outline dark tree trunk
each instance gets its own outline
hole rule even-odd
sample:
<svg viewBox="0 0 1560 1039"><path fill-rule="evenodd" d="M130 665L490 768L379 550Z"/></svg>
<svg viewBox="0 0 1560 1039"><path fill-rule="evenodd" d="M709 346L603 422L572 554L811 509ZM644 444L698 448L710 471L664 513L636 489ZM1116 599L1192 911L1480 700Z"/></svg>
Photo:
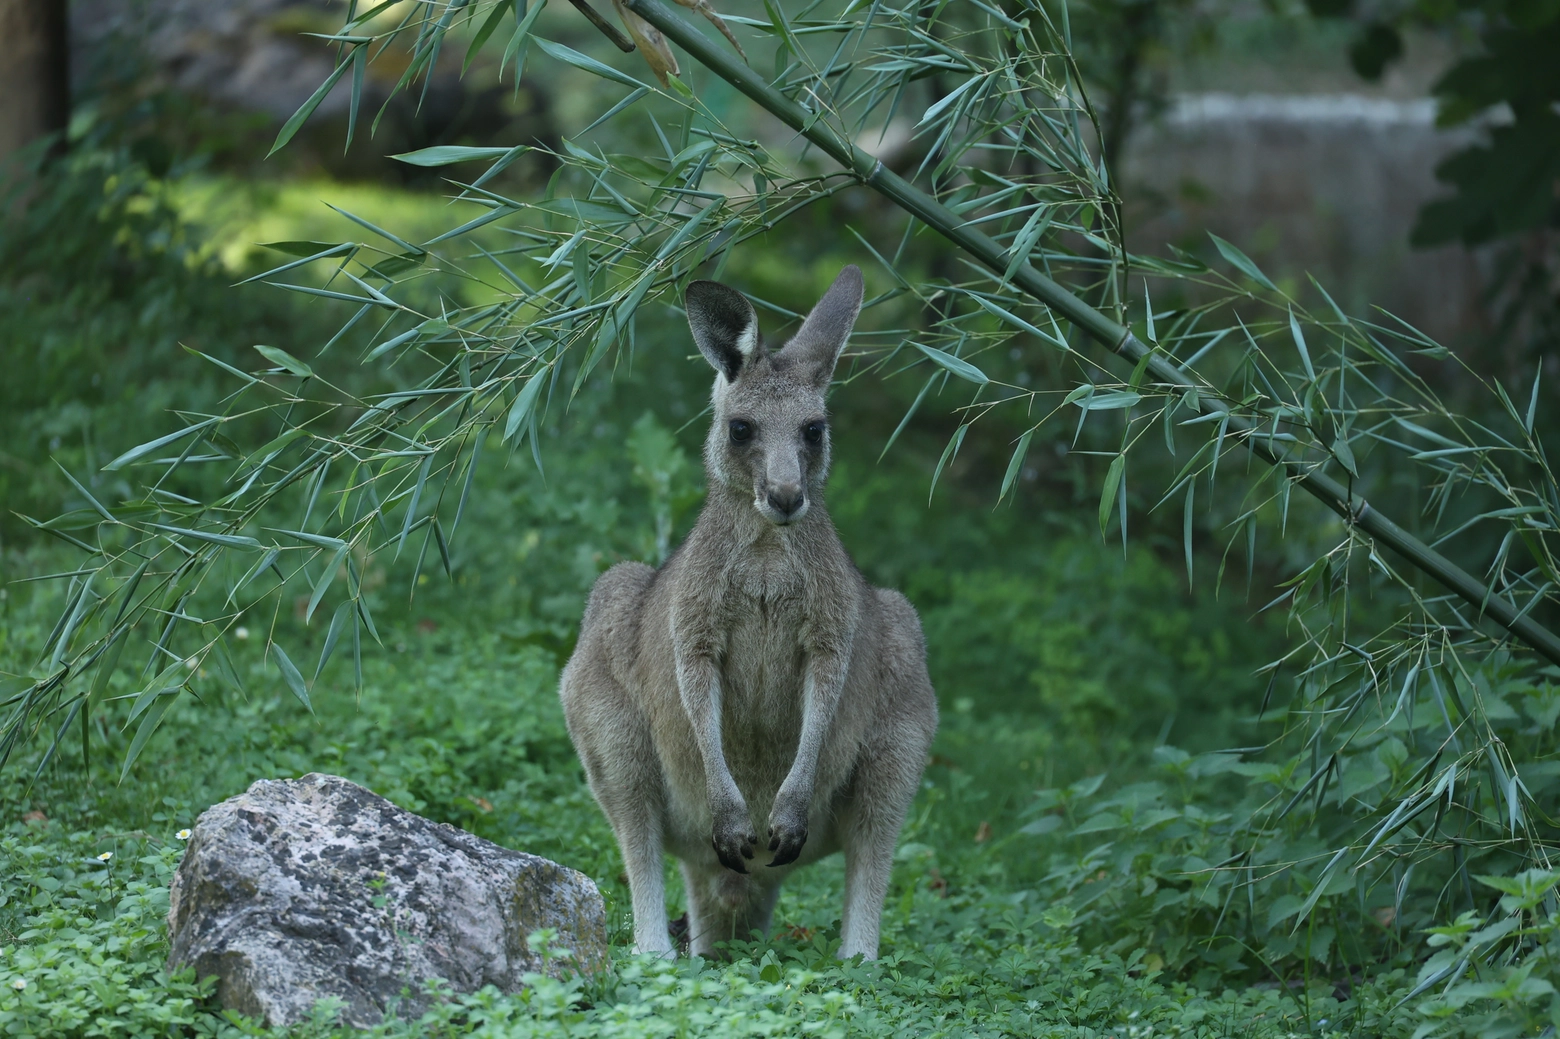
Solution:
<svg viewBox="0 0 1560 1039"><path fill-rule="evenodd" d="M0 164L12 156L17 150L47 134L64 131L69 118L68 29L66 0L0 0Z"/></svg>

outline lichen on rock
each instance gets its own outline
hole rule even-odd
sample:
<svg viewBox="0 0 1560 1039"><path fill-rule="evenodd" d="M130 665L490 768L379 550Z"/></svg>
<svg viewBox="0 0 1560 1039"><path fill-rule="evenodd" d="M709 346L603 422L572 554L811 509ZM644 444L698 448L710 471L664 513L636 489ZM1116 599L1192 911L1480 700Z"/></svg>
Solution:
<svg viewBox="0 0 1560 1039"><path fill-rule="evenodd" d="M445 824L422 818L343 778L313 773L296 780L264 780L201 814L173 882L169 915L171 970L193 963L199 976L217 975L216 996L224 1006L279 1027L304 1021L321 998L341 1001L340 1022L353 1027L371 1027L391 1011L404 1018L418 1015L426 1006L425 982L442 978L455 992L472 992L490 984L507 993L522 989L526 973L596 972L607 965L604 903L594 883L582 874L539 857L507 849ZM557 932L545 959L529 947L527 935L544 928Z"/></svg>

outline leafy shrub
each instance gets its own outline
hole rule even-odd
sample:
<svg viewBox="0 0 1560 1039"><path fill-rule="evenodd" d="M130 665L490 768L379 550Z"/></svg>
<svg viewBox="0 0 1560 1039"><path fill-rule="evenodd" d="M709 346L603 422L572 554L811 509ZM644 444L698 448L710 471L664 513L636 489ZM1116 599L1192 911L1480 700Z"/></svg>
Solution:
<svg viewBox="0 0 1560 1039"><path fill-rule="evenodd" d="M169 880L181 850L172 833L160 840L139 835L103 838L87 833L61 833L55 827L18 825L0 838L0 1034L23 1036L43 1034L98 1037L215 1035L218 1022L201 1006L211 989L211 980L196 982L192 969L169 976L164 969Z"/></svg>

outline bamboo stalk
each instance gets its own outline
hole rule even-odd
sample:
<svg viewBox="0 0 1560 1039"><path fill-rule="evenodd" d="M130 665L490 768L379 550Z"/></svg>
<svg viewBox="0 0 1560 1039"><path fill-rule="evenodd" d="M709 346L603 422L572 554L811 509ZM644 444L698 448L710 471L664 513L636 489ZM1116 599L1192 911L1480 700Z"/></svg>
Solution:
<svg viewBox="0 0 1560 1039"><path fill-rule="evenodd" d="M824 151L860 179L1000 275L1008 269L1011 257L996 241L971 227L934 198L885 167L883 163L838 134L820 115L791 100L659 0L625 0L626 5L709 69ZM1461 568L1391 520L1350 489L1322 472L1321 465L1293 458L1212 394L1198 393L1198 407L1205 413L1228 414L1229 430L1245 434L1239 440L1266 464L1283 467L1290 478L1352 525L1374 537L1556 664L1560 664L1560 638ZM1082 329L1097 342L1135 364L1152 352L1128 330L1025 262L1010 281ZM1148 358L1147 371L1161 383L1191 390L1199 384L1160 355Z"/></svg>

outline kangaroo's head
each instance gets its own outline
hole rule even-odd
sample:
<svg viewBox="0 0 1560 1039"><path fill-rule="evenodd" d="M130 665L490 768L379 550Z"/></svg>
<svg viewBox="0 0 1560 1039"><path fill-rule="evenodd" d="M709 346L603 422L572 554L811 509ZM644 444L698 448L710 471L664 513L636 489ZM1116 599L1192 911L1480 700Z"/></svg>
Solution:
<svg viewBox="0 0 1560 1039"><path fill-rule="evenodd" d="M764 519L781 526L799 521L820 494L829 466L830 445L825 396L838 357L858 316L863 301L863 279L857 266L846 266L783 349L770 350L760 336L754 307L741 293L717 282L695 281L689 285L684 299L695 343L717 373L712 397L714 418L705 446L705 463L710 479L741 495L751 495L753 506Z"/></svg>

